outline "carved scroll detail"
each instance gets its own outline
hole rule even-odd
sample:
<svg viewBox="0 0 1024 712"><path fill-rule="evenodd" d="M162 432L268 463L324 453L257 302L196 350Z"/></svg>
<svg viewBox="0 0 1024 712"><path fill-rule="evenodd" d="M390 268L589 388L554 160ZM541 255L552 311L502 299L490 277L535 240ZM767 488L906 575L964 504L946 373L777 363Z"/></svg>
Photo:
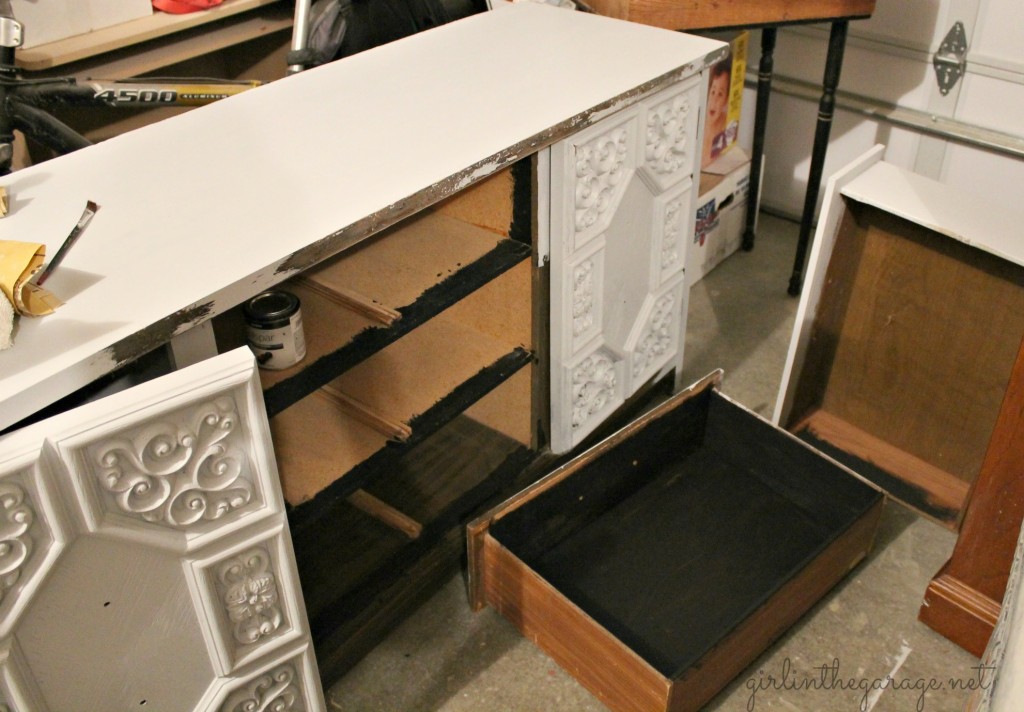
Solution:
<svg viewBox="0 0 1024 712"><path fill-rule="evenodd" d="M120 512L151 522L181 530L203 520L216 520L252 501L255 488L249 477L247 456L243 450L232 446L233 442L243 440L238 428L239 417L234 400L226 396L198 405L180 418L149 423L137 429L134 433L113 438L95 450L100 485L112 495Z"/></svg>
<svg viewBox="0 0 1024 712"><path fill-rule="evenodd" d="M633 354L633 377L639 376L654 362L671 349L674 309L676 298L671 292L662 296L656 301L646 330L639 342Z"/></svg>
<svg viewBox="0 0 1024 712"><path fill-rule="evenodd" d="M0 602L21 576L22 569L32 552L32 539L27 533L35 520L35 512L29 504L24 490L18 485L12 482L0 482Z"/></svg>
<svg viewBox="0 0 1024 712"><path fill-rule="evenodd" d="M572 371L572 426L575 430L581 426L596 413L600 412L610 400L614 398L617 381L613 361L608 355L597 353L588 357Z"/></svg>
<svg viewBox="0 0 1024 712"><path fill-rule="evenodd" d="M670 270L679 260L679 238L683 226L684 212L684 201L682 197L669 201L666 205L665 210L661 248L661 267L663 272Z"/></svg>
<svg viewBox="0 0 1024 712"><path fill-rule="evenodd" d="M291 664L284 664L249 682L244 689L232 695L221 708L221 712L305 712L302 693L294 668Z"/></svg>
<svg viewBox="0 0 1024 712"><path fill-rule="evenodd" d="M648 115L645 154L645 165L656 174L670 174L690 166L689 153L688 119L692 109L688 94L683 93L651 109Z"/></svg>
<svg viewBox="0 0 1024 712"><path fill-rule="evenodd" d="M619 127L578 147L576 155L575 222L577 232L585 230L595 224L612 204L616 192L626 176L625 163L628 151L629 134L626 128Z"/></svg>
<svg viewBox="0 0 1024 712"><path fill-rule="evenodd" d="M593 259L587 259L573 269L573 336L579 336L592 327L595 319L594 310L595 306L594 283L594 275L595 267Z"/></svg>
<svg viewBox="0 0 1024 712"><path fill-rule="evenodd" d="M255 547L220 564L217 570L217 579L221 587L224 606L233 625L232 635L240 644L251 644L271 635L280 628L284 621L279 599L277 584L271 568L272 564L269 552L262 547Z"/></svg>

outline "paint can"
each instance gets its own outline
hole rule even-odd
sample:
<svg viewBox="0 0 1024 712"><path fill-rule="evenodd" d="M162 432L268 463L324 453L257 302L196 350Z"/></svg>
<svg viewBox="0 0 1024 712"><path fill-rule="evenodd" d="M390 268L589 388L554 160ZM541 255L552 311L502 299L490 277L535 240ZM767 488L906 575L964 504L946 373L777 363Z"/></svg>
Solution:
<svg viewBox="0 0 1024 712"><path fill-rule="evenodd" d="M301 361L306 352L299 298L292 293L281 290L271 290L255 296L244 305L243 312L247 327L247 340L260 368L275 370L285 369Z"/></svg>

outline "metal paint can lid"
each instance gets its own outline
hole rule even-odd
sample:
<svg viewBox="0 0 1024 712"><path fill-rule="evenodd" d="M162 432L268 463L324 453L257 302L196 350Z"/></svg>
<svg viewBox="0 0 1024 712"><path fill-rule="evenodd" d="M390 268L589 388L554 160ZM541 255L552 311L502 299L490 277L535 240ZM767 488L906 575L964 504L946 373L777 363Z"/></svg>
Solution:
<svg viewBox="0 0 1024 712"><path fill-rule="evenodd" d="M260 368L278 370L293 366L305 357L306 351L299 299L295 295L284 291L276 290L262 293L251 299L243 307L244 317L247 323L247 340Z"/></svg>
<svg viewBox="0 0 1024 712"><path fill-rule="evenodd" d="M291 318L300 308L300 301L294 294L281 290L273 290L259 294L248 301L243 307L243 311L246 322L251 326L262 329L271 329L280 328L288 325Z"/></svg>

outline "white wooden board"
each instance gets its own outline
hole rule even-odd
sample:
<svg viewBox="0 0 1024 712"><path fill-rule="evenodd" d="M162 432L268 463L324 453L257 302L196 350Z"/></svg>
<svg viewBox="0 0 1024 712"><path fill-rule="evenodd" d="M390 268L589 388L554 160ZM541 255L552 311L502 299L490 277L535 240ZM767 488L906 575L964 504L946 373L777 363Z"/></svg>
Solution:
<svg viewBox="0 0 1024 712"><path fill-rule="evenodd" d="M841 190L849 183L881 162L884 151L884 146L876 146L856 161L829 178L826 186L822 213L812 243L805 280L798 308L772 420L780 428L788 417L795 391L794 374L801 373L809 345L814 320L825 284L825 276L832 254L841 219L846 210Z"/></svg>
<svg viewBox="0 0 1024 712"><path fill-rule="evenodd" d="M1019 200L1007 203L981 192L968 192L910 172L885 162L880 162L842 188L843 195L859 202L868 204L1017 264L1024 264L1024 242L1021 238L1021 228L1024 223L1024 202Z"/></svg>

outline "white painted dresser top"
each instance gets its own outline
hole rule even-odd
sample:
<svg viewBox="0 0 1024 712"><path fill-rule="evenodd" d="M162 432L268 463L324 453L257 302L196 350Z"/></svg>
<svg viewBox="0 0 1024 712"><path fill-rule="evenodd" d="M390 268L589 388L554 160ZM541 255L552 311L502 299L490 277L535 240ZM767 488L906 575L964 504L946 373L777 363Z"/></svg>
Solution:
<svg viewBox="0 0 1024 712"><path fill-rule="evenodd" d="M19 321L12 350L0 352L0 427L8 426L170 338L414 212L679 78L701 69L722 51L720 42L533 3L520 3L437 28L291 77L2 178L12 197L11 214L0 222L0 238L43 242L52 256L90 199L101 206L90 227L46 285L67 302L53 316Z"/></svg>

